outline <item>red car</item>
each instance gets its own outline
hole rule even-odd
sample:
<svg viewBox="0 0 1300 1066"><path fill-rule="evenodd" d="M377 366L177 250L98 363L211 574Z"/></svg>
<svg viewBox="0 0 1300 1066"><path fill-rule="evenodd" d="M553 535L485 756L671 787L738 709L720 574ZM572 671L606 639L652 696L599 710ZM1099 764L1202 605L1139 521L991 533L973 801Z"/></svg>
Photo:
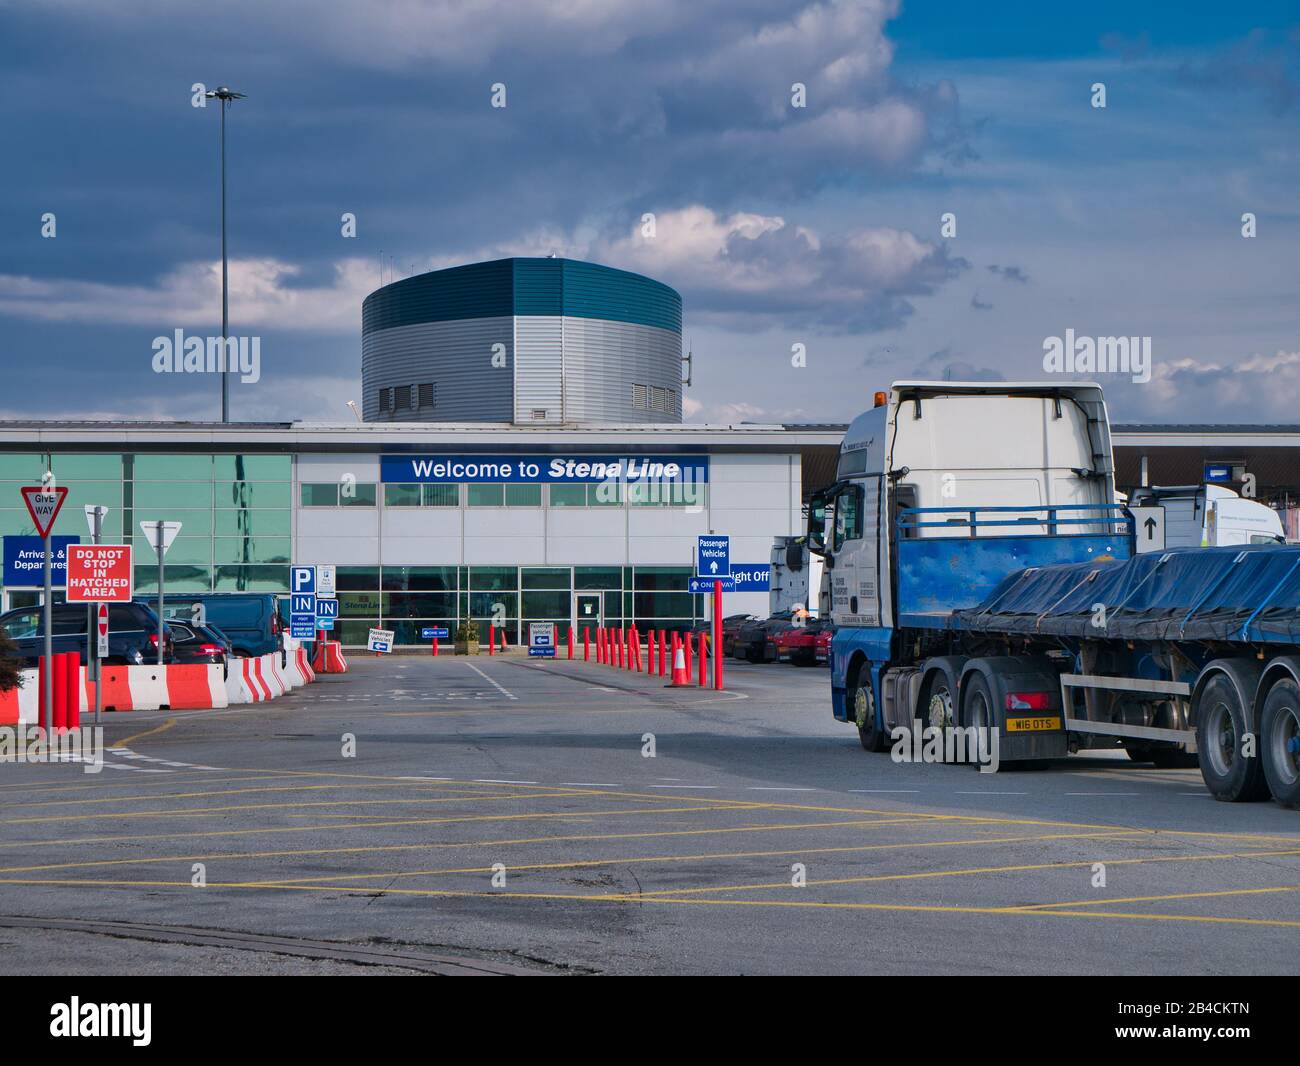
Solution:
<svg viewBox="0 0 1300 1066"><path fill-rule="evenodd" d="M771 638L778 661L787 661L801 665L811 665L828 662L829 658L832 632L830 627L813 622L801 627L790 626L774 633Z"/></svg>

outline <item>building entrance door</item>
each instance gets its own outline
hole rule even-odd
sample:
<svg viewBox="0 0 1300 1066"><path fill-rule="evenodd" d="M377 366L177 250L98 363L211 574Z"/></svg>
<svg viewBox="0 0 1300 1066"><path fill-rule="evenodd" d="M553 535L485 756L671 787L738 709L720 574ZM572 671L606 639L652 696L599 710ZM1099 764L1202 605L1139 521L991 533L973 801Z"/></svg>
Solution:
<svg viewBox="0 0 1300 1066"><path fill-rule="evenodd" d="M589 629L594 637L595 631L602 625L602 594L598 592L578 593L574 595L575 617L574 634L580 640L584 628Z"/></svg>

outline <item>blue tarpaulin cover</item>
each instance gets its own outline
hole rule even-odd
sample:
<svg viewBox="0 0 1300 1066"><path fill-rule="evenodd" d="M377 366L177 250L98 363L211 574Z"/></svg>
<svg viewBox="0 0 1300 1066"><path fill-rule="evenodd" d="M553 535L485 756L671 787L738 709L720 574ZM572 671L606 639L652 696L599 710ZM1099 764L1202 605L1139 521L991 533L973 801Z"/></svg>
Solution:
<svg viewBox="0 0 1300 1066"><path fill-rule="evenodd" d="M954 623L958 628L999 632L1121 639L1268 641L1300 643L1300 546L1255 545L1212 548L1187 548L1139 555L1127 560L1101 560L1024 570L1006 577L980 606L955 612ZM1104 627L1095 623L1104 617Z"/></svg>

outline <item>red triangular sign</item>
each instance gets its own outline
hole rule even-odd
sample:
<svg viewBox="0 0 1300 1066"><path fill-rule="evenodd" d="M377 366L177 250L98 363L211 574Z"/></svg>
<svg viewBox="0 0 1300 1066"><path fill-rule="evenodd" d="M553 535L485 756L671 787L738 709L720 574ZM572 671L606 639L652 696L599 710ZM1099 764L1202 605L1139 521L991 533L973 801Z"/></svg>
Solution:
<svg viewBox="0 0 1300 1066"><path fill-rule="evenodd" d="M58 513L68 493L68 488L64 486L48 489L38 486L26 486L21 488L23 498L39 536L43 538L48 537Z"/></svg>

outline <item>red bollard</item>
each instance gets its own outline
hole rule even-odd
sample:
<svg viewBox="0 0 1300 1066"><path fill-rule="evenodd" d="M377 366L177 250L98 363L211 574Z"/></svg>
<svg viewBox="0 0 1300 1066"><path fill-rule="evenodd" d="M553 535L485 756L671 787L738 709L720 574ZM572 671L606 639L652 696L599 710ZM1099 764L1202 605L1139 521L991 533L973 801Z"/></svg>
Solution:
<svg viewBox="0 0 1300 1066"><path fill-rule="evenodd" d="M435 635L431 641L431 653L432 657L437 657L439 654L439 646L438 639Z"/></svg>
<svg viewBox="0 0 1300 1066"><path fill-rule="evenodd" d="M587 627L584 627L583 636L584 662L588 662L590 659L590 644L589 631Z"/></svg>
<svg viewBox="0 0 1300 1066"><path fill-rule="evenodd" d="M662 628L659 632L659 676L665 676L667 672L666 651L666 633Z"/></svg>
<svg viewBox="0 0 1300 1066"><path fill-rule="evenodd" d="M714 690L719 691L724 690L723 671L723 657L721 650L723 640L722 635L722 585L721 581L715 581L713 599L713 633L719 647L714 650Z"/></svg>
<svg viewBox="0 0 1300 1066"><path fill-rule="evenodd" d="M708 639L708 634L701 633L699 639L699 660L698 683L698 687L706 687L707 681Z"/></svg>
<svg viewBox="0 0 1300 1066"><path fill-rule="evenodd" d="M38 719L37 724L44 730L47 726L45 718L46 692L51 680L46 657L41 655L38 660Z"/></svg>
<svg viewBox="0 0 1300 1066"><path fill-rule="evenodd" d="M656 664L655 630L652 628L647 631L647 674L654 675Z"/></svg>
<svg viewBox="0 0 1300 1066"><path fill-rule="evenodd" d="M67 672L66 667L67 653L56 653L53 657L51 665L53 701L52 715L54 728L56 732L61 734L66 731L67 723Z"/></svg>
<svg viewBox="0 0 1300 1066"><path fill-rule="evenodd" d="M489 630L489 656L495 655L496 641L495 625L490 625Z"/></svg>
<svg viewBox="0 0 1300 1066"><path fill-rule="evenodd" d="M568 631L567 647L569 660L573 660L575 647L573 628L571 626Z"/></svg>
<svg viewBox="0 0 1300 1066"><path fill-rule="evenodd" d="M686 672L688 679L693 672L693 656L694 652L693 643L693 634L689 631L684 634L684 644Z"/></svg>
<svg viewBox="0 0 1300 1066"><path fill-rule="evenodd" d="M597 660L597 664L604 664L604 654L605 644L603 627L597 629L597 638L596 642Z"/></svg>
<svg viewBox="0 0 1300 1066"><path fill-rule="evenodd" d="M81 665L79 652L73 651L66 654L67 672L66 692L67 691L66 724L69 729L80 729L80 703L84 689L81 682Z"/></svg>
<svg viewBox="0 0 1300 1066"><path fill-rule="evenodd" d="M626 634L626 629L624 628L619 631L617 638L618 648L618 666L620 669L625 668L625 661L627 649Z"/></svg>
<svg viewBox="0 0 1300 1066"><path fill-rule="evenodd" d="M631 629L631 636L633 656L635 661L635 668L638 673L642 672L641 646L640 635L638 630L635 625Z"/></svg>

